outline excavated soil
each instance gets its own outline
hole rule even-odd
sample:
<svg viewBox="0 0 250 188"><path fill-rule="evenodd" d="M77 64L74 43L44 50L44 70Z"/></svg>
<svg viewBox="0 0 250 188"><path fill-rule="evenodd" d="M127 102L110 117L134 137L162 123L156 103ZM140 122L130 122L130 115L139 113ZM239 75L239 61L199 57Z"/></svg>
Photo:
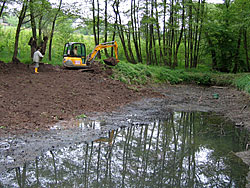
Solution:
<svg viewBox="0 0 250 188"><path fill-rule="evenodd" d="M47 64L40 64L39 70L39 74L34 74L34 69L32 66L21 64L6 63L0 62L0 136L23 133L36 130L44 130L48 129L54 124L60 120L69 120L83 114L87 115L92 112L106 112L111 111L126 104L144 97L153 97L161 95L148 89L142 89L138 92L137 90L130 89L124 84L118 81L113 80L108 77L112 74L112 69L95 63L91 71L76 70L69 70Z"/></svg>

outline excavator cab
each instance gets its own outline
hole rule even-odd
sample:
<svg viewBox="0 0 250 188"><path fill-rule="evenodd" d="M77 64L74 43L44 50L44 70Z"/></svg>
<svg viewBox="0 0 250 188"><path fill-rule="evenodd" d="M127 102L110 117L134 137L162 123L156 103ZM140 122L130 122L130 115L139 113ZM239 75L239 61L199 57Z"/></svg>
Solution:
<svg viewBox="0 0 250 188"><path fill-rule="evenodd" d="M119 62L118 57L118 46L116 41L112 41L110 42L102 43L97 45L90 54L86 56L86 48L84 44L82 43L72 42L66 43L64 47L63 60L63 65L68 68L87 68L94 60L99 51L103 49L113 47L114 49L115 55L115 59L114 57L110 57L110 58L104 60L104 63L108 65L114 66Z"/></svg>
<svg viewBox="0 0 250 188"><path fill-rule="evenodd" d="M82 68L87 66L86 61L86 48L84 44L82 43L72 42L68 42L70 43L66 43L64 47L63 60L63 65L66 67L70 68L75 67Z"/></svg>

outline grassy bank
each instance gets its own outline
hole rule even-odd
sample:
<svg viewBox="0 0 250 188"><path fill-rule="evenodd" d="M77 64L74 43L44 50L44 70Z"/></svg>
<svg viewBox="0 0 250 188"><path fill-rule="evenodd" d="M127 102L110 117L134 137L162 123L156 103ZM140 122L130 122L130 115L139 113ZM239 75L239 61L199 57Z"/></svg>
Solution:
<svg viewBox="0 0 250 188"><path fill-rule="evenodd" d="M237 88L246 92L250 94L250 74L248 73L249 74L244 74L236 79L234 80L234 84Z"/></svg>
<svg viewBox="0 0 250 188"><path fill-rule="evenodd" d="M184 70L186 69L179 69L173 70L165 67L153 66L149 66L141 64L132 64L122 61L117 64L114 68L114 73L113 78L121 81L127 84L138 85L142 84L155 83L182 84L181 83L202 85L209 86L213 85L220 86L234 86L241 90L242 90L250 94L250 74L228 74L211 71L202 69L203 68Z"/></svg>

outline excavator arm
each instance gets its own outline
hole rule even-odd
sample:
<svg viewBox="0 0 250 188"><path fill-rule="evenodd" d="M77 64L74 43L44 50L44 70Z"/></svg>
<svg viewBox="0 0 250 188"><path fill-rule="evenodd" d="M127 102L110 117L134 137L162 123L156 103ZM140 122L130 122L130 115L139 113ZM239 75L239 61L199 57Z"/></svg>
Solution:
<svg viewBox="0 0 250 188"><path fill-rule="evenodd" d="M111 58L104 60L105 63L111 65L115 65L119 62L118 57L118 46L116 41L112 41L110 42L102 43L97 45L91 53L87 56L86 61L87 64L91 64L94 60L99 51L103 49L113 47L115 52L115 55L116 59L112 58Z"/></svg>

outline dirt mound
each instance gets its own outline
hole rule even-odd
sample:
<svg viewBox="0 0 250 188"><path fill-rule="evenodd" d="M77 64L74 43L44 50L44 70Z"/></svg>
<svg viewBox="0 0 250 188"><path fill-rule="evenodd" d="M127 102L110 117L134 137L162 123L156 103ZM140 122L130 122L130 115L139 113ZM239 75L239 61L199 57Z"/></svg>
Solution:
<svg viewBox="0 0 250 188"><path fill-rule="evenodd" d="M0 120L0 135L11 133L22 133L26 131L33 130L48 129L54 123L60 120L68 120L82 114L89 114L96 111L99 112L110 111L126 104L144 97L161 96L149 90L143 90L137 91L129 89L126 85L118 81L111 80L108 75L112 74L112 69L98 64L93 64L94 71L88 72L83 72L80 70L69 70L46 64L40 64L39 70L39 74L34 74L34 69L32 65L25 65L21 63L10 63L6 64L0 61Z"/></svg>
<svg viewBox="0 0 250 188"><path fill-rule="evenodd" d="M93 72L95 74L102 74L104 76L111 76L113 73L112 68L106 65L100 64L100 62L98 61L94 61L90 66L90 68Z"/></svg>
<svg viewBox="0 0 250 188"><path fill-rule="evenodd" d="M1 61L0 62L0 73L4 74L5 73L7 74L11 72L21 72L19 71L23 72L27 70L27 65L26 65L19 63L5 63Z"/></svg>
<svg viewBox="0 0 250 188"><path fill-rule="evenodd" d="M16 63L5 63L1 61L0 62L0 74L24 73L33 73L34 71L34 64L30 64ZM49 64L41 63L39 65L39 71L42 72L52 72L59 71L61 68L58 66L54 66Z"/></svg>

